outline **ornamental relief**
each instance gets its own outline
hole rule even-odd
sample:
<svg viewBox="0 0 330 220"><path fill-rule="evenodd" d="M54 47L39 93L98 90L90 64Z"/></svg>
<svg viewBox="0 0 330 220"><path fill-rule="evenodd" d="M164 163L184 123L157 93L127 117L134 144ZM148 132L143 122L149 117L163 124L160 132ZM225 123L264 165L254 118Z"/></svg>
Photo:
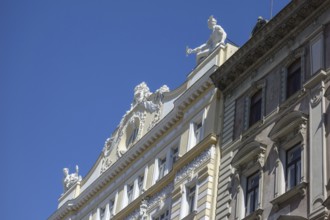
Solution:
<svg viewBox="0 0 330 220"><path fill-rule="evenodd" d="M148 215L150 215L151 211L156 210L154 209L161 210L164 208L167 199L171 197L171 193L174 188L174 187L173 183L172 183L168 185L162 190L151 197L147 197L141 201L140 207L136 209L124 219L131 220L142 220L147 219Z"/></svg>
<svg viewBox="0 0 330 220"><path fill-rule="evenodd" d="M165 85L158 89L155 93L151 93L146 83L143 82L134 88L134 98L130 108L125 114L122 118L117 128L110 138L107 139L103 148L103 156L101 164L101 173L108 169L116 160L125 154L127 150L131 147L148 131L157 124L160 119L163 102L164 94L170 91L168 87Z"/></svg>
<svg viewBox="0 0 330 220"><path fill-rule="evenodd" d="M204 163L210 159L211 159L212 152L212 148L209 148L203 152L191 162L180 170L178 172L175 177L174 183L176 183L180 181L186 177L188 177L192 178L192 176L195 170L201 166Z"/></svg>

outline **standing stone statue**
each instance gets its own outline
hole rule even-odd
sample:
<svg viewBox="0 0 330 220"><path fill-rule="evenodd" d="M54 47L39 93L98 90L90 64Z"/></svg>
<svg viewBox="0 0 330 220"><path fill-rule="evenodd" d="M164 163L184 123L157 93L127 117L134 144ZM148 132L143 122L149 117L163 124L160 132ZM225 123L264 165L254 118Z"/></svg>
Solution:
<svg viewBox="0 0 330 220"><path fill-rule="evenodd" d="M217 25L217 20L212 16L210 16L208 20L208 28L212 31L209 40L205 43L196 48L192 49L188 47L186 49L186 54L188 55L193 53L197 53L196 54L197 63L199 63L207 57L215 48L221 44L224 45L227 35L223 28L219 25Z"/></svg>
<svg viewBox="0 0 330 220"><path fill-rule="evenodd" d="M71 174L69 174L69 170L68 168L64 168L63 171L64 176L63 180L64 192L65 192L71 188L76 182L81 181L82 177L78 175L79 171L79 168L77 164L76 166L76 172Z"/></svg>

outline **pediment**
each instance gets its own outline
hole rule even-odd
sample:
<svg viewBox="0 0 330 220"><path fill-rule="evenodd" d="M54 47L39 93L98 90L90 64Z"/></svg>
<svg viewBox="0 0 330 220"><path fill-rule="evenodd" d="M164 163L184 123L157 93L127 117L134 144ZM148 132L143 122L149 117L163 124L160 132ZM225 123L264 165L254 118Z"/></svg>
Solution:
<svg viewBox="0 0 330 220"><path fill-rule="evenodd" d="M287 114L283 117L276 123L272 129L269 134L269 138L273 140L273 141L277 140L277 139L285 136L292 132L298 128L302 125L306 124L307 120L307 115L299 111L294 111Z"/></svg>
<svg viewBox="0 0 330 220"><path fill-rule="evenodd" d="M256 141L253 141L241 147L241 148L232 159L232 166L236 168L237 168L242 165L247 163L254 159L254 158L260 154L264 154L266 150L266 146Z"/></svg>

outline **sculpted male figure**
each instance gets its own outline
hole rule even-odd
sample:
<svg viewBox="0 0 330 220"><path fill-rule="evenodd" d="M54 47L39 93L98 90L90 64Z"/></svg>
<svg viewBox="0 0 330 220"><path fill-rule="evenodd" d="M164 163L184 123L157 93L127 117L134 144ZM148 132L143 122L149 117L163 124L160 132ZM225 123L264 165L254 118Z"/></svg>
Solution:
<svg viewBox="0 0 330 220"><path fill-rule="evenodd" d="M186 50L186 54L188 55L194 53L198 54L197 55L197 61L198 63L207 57L215 48L221 44L225 45L224 44L227 35L223 28L219 25L217 25L217 21L212 15L208 20L208 28L212 31L209 40L205 43L200 46L193 49L187 47Z"/></svg>
<svg viewBox="0 0 330 220"><path fill-rule="evenodd" d="M64 176L63 180L64 190L65 193L72 185L74 185L76 182L81 181L81 176L78 175L79 169L77 165L76 166L76 172L71 174L69 174L69 170L68 168L64 168L63 171Z"/></svg>

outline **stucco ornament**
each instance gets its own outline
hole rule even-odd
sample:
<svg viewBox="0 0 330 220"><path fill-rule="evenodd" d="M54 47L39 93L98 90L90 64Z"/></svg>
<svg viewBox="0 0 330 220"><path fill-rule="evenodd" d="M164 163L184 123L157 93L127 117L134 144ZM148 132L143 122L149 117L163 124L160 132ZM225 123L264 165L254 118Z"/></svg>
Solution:
<svg viewBox="0 0 330 220"><path fill-rule="evenodd" d="M133 146L143 135L145 133L157 124L161 117L161 112L164 98L164 94L170 91L168 87L164 85L158 89L155 93L150 92L149 88L144 81L135 87L134 92L134 97L129 109L122 118L117 128L110 138L107 139L105 144L103 148L103 155L101 167L101 173L105 172L117 159L127 152L127 150ZM147 120L148 124L145 124Z"/></svg>
<svg viewBox="0 0 330 220"><path fill-rule="evenodd" d="M63 170L64 176L63 180L64 192L65 192L70 189L73 185L79 181L81 181L82 177L78 175L79 171L79 168L77 164L76 166L76 171L75 173L69 174L69 168L64 168Z"/></svg>
<svg viewBox="0 0 330 220"><path fill-rule="evenodd" d="M186 54L188 55L194 53L196 53L196 57L197 63L201 62L203 60L217 47L221 44L224 45L227 35L223 28L219 25L217 25L217 20L212 16L210 16L208 20L208 27L211 31L211 34L207 42L193 49L192 49L188 47L186 49Z"/></svg>

